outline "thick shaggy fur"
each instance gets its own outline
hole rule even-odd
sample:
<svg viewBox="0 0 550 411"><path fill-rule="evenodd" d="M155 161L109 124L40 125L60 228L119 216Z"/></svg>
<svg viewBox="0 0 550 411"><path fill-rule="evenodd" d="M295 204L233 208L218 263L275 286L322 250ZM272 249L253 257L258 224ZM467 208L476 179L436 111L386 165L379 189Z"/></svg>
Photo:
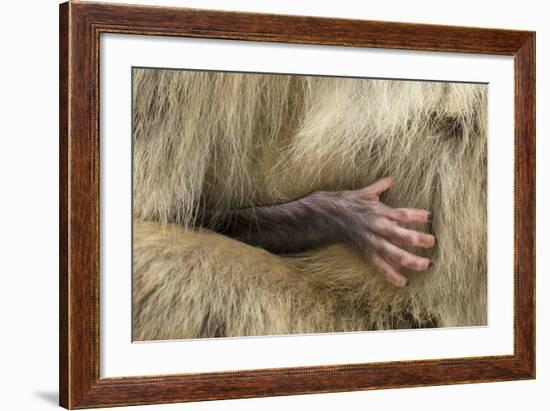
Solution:
<svg viewBox="0 0 550 411"><path fill-rule="evenodd" d="M300 333L437 326L481 325L486 323L486 85L423 82L134 69L134 280L133 323L135 340ZM435 233L438 246L423 253L434 261L434 267L425 273L406 272L411 284L404 289L395 289L370 264L350 249L337 245L288 256L275 255L198 227L201 209L216 210L221 214L235 208L286 202L318 190L340 190L364 187L385 176L395 176L396 184L381 200L393 207L424 208L435 214L430 227L415 227Z"/></svg>

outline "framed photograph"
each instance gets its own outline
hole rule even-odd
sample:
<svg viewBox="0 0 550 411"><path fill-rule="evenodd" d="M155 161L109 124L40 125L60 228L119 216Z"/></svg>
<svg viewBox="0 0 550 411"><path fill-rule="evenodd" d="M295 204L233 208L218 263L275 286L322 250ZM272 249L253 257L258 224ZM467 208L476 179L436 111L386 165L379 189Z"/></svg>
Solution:
<svg viewBox="0 0 550 411"><path fill-rule="evenodd" d="M94 3L77 1L60 5L60 404L69 409L528 379L535 376L535 32Z"/></svg>

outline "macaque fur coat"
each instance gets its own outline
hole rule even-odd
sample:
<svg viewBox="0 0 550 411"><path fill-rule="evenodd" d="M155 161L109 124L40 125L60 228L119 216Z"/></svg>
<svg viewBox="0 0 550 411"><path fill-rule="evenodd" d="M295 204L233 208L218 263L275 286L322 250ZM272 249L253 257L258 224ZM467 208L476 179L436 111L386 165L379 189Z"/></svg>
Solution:
<svg viewBox="0 0 550 411"><path fill-rule="evenodd" d="M486 203L487 176L486 85L430 82L143 69L133 69L133 191L134 198L133 305L133 339L140 340L330 332L421 327L481 326L487 322ZM432 223L411 227L434 234L438 242L433 249L414 252L432 259L434 266L426 272L403 271L409 279L409 286L400 290L389 283L368 261L344 245L333 245L292 255L276 255L200 227L200 211L206 209L222 213L231 209L287 202L319 190L329 191L361 188L384 176L394 176L396 184L380 199L389 206L427 209L433 213Z"/></svg>

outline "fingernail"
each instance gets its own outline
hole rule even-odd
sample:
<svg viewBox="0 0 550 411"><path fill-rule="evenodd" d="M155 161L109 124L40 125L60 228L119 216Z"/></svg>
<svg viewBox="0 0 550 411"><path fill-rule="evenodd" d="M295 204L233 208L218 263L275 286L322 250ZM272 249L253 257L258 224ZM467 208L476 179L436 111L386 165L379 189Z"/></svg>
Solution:
<svg viewBox="0 0 550 411"><path fill-rule="evenodd" d="M428 215L427 221L430 222L433 220L433 214L430 212Z"/></svg>
<svg viewBox="0 0 550 411"><path fill-rule="evenodd" d="M428 267L429 268L431 268L433 265L433 263L434 262L430 261Z"/></svg>

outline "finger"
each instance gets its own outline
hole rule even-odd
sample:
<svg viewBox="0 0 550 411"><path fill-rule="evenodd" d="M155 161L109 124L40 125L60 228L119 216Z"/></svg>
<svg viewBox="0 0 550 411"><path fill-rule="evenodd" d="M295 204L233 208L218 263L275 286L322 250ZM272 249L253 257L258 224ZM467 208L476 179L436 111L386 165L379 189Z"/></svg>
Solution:
<svg viewBox="0 0 550 411"><path fill-rule="evenodd" d="M418 256L400 248L382 237L378 237L372 241L372 244L381 255L392 261L393 261L401 266L417 271L426 271L432 264L430 260L426 258Z"/></svg>
<svg viewBox="0 0 550 411"><path fill-rule="evenodd" d="M396 270L382 257L376 251L372 251L372 261L375 266L382 272L387 280L397 287L403 287L407 285L408 281L406 277L405 277Z"/></svg>
<svg viewBox="0 0 550 411"><path fill-rule="evenodd" d="M425 248L432 248L435 244L436 241L433 235L420 232L404 228L390 221L386 220L377 224L372 227L375 232L397 244Z"/></svg>
<svg viewBox="0 0 550 411"><path fill-rule="evenodd" d="M378 199L378 196L383 192L390 188L394 183L395 179L392 177L387 177L379 180L369 186L364 188L363 192L366 197Z"/></svg>
<svg viewBox="0 0 550 411"><path fill-rule="evenodd" d="M431 221L433 216L430 212L426 210L405 208L400 208L396 209L390 209L384 212L384 216L393 221L401 223L426 223Z"/></svg>

